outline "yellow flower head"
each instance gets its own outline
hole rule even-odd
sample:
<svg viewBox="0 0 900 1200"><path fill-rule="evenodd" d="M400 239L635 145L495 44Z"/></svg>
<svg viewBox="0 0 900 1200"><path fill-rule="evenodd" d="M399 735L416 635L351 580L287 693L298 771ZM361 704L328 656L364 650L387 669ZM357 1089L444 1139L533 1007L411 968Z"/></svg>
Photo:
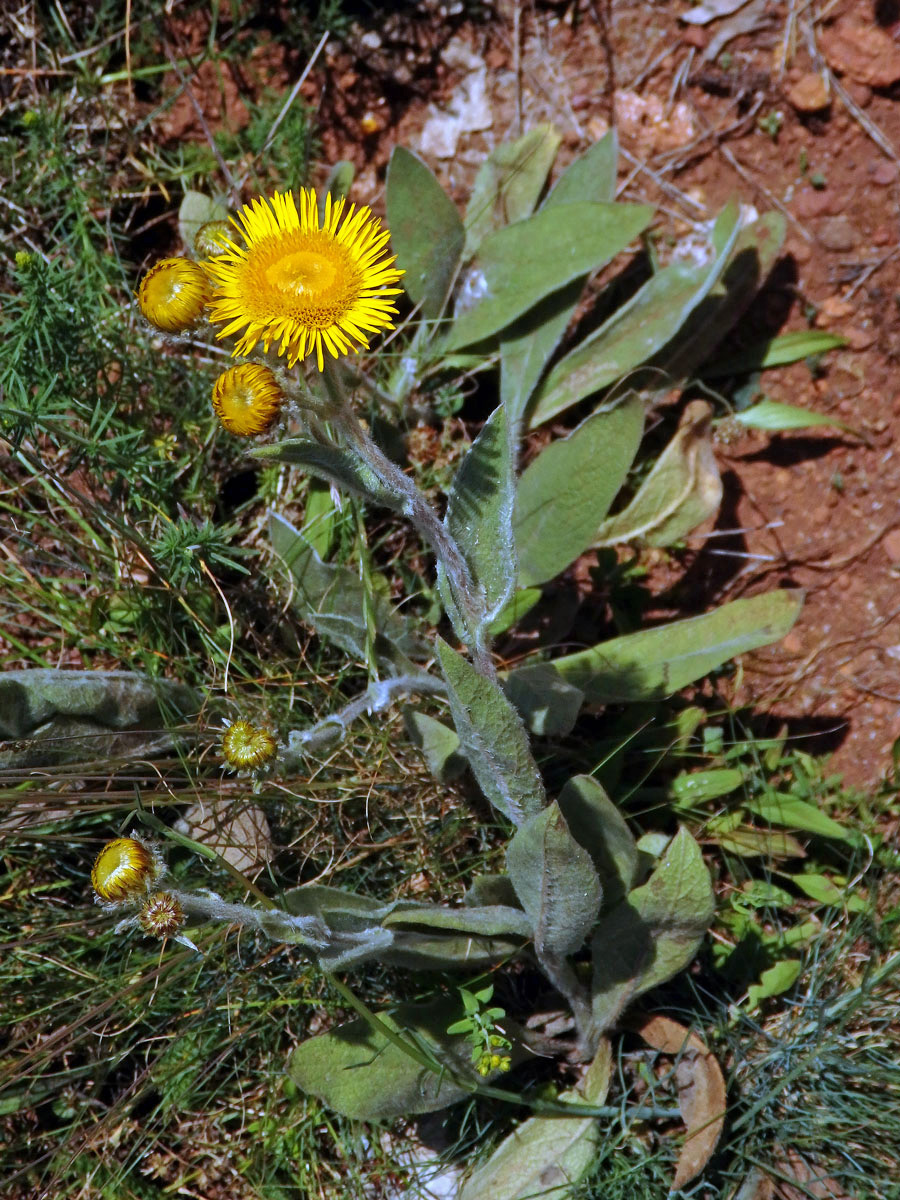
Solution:
<svg viewBox="0 0 900 1200"><path fill-rule="evenodd" d="M241 333L233 355L248 355L260 341L267 352L272 342L278 342L277 354L286 357L289 367L315 351L319 371L324 367L323 347L333 358L369 345L369 335L392 327L396 309L391 298L402 290L393 286L404 273L391 265L396 259L383 257L390 236L367 207L345 211L345 198L333 203L331 196L326 196L324 220L320 228L315 190L301 189L299 210L291 193L277 193L269 199L259 198L242 208L233 222L242 235L244 246L229 241L228 250L203 264L215 286L209 319L225 325L216 335L220 339Z"/></svg>
<svg viewBox="0 0 900 1200"><path fill-rule="evenodd" d="M106 844L95 861L91 877L93 888L101 900L117 903L142 895L162 874L165 868L158 856L142 842L134 838L118 838Z"/></svg>
<svg viewBox="0 0 900 1200"><path fill-rule="evenodd" d="M269 729L257 727L244 720L238 720L228 726L223 737L222 746L222 755L230 767L238 769L256 768L271 760L277 754L277 741Z"/></svg>
<svg viewBox="0 0 900 1200"><path fill-rule="evenodd" d="M169 258L158 261L143 278L138 289L138 301L141 312L151 325L167 333L182 332L194 324L202 314L210 294L210 283L204 270L198 263L186 258Z"/></svg>
<svg viewBox="0 0 900 1200"><path fill-rule="evenodd" d="M178 932L185 920L183 909L177 898L166 892L156 892L148 898L138 914L138 921L142 929L150 936L161 938L169 937Z"/></svg>
<svg viewBox="0 0 900 1200"><path fill-rule="evenodd" d="M229 432L237 436L248 437L263 433L273 424L279 413L283 397L282 392L273 373L269 368L259 364L247 363L232 368L223 373L215 382L212 393L212 406L222 425Z"/></svg>

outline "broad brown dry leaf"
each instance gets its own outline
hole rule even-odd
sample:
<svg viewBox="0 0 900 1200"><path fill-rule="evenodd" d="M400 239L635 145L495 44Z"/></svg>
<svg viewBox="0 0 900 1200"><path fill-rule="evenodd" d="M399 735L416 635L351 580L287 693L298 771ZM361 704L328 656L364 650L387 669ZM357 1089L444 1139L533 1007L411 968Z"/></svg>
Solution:
<svg viewBox="0 0 900 1200"><path fill-rule="evenodd" d="M725 1082L718 1062L699 1037L679 1023L665 1016L650 1016L631 1026L652 1048L669 1055L680 1056L676 1068L676 1080L679 1097L679 1107L687 1129L685 1142L680 1153L672 1186L673 1191L682 1188L699 1174L709 1160L718 1142L723 1127L726 1103Z"/></svg>
<svg viewBox="0 0 900 1200"><path fill-rule="evenodd" d="M271 855L271 833L267 818L261 807L252 801L214 801L194 804L184 815L183 819L189 827L191 837L210 847L237 870L246 873L268 861Z"/></svg>

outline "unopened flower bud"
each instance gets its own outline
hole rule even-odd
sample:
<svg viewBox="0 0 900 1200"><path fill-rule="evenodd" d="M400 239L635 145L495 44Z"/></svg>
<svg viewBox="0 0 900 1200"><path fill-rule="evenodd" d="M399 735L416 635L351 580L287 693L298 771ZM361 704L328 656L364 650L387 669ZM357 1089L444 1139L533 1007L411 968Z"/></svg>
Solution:
<svg viewBox="0 0 900 1200"><path fill-rule="evenodd" d="M261 364L247 363L229 369L217 378L212 391L212 406L222 425L227 431L237 436L248 437L264 433L277 419L283 399L283 393L272 371Z"/></svg>
<svg viewBox="0 0 900 1200"><path fill-rule="evenodd" d="M158 856L142 842L134 838L119 838L106 844L95 861L91 877L93 887L100 899L112 903L117 903L138 897L149 889L164 873L164 867Z"/></svg>
<svg viewBox="0 0 900 1200"><path fill-rule="evenodd" d="M256 768L271 760L277 754L277 742L274 736L268 729L255 726L244 720L238 720L228 726L222 739L222 755L229 766L238 769Z"/></svg>
<svg viewBox="0 0 900 1200"><path fill-rule="evenodd" d="M185 919L181 904L174 896L166 892L157 892L150 896L141 909L138 915L138 920L141 927L148 935L160 938L170 937L177 933L184 923Z"/></svg>
<svg viewBox="0 0 900 1200"><path fill-rule="evenodd" d="M187 258L167 258L156 263L142 279L138 292L138 301L141 313L156 328L168 333L179 333L189 328L199 319L211 295L212 288L206 273L200 265Z"/></svg>
<svg viewBox="0 0 900 1200"><path fill-rule="evenodd" d="M193 247L196 254L202 258L219 256L228 249L228 245L234 236L235 230L227 220L212 220L200 226L194 238Z"/></svg>

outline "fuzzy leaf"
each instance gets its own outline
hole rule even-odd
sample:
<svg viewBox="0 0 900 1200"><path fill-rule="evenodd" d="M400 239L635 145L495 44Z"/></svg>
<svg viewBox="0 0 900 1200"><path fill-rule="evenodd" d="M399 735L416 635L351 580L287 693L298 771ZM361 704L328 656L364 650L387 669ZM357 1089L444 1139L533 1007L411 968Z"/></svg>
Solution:
<svg viewBox="0 0 900 1200"><path fill-rule="evenodd" d="M787 634L799 615L803 600L803 592L793 589L776 591L728 603L710 613L615 638L584 651L560 658L551 663L565 681L582 690L590 703L613 703L665 697L712 671L735 656L779 640ZM510 673L519 676L547 664L534 664Z"/></svg>
<svg viewBox="0 0 900 1200"><path fill-rule="evenodd" d="M445 524L459 546L477 583L484 591L487 624L498 615L513 592L516 582L516 555L513 531L513 510L515 499L515 485L510 442L504 409L499 406L491 415L468 452L454 478L449 496Z"/></svg>
<svg viewBox="0 0 900 1200"><path fill-rule="evenodd" d="M615 129L611 129L598 141L591 146L564 170L543 203L542 209L559 204L582 203L586 201L612 203L615 199L617 178L618 142Z"/></svg>
<svg viewBox="0 0 900 1200"><path fill-rule="evenodd" d="M427 929L476 934L483 937L506 936L527 939L531 937L531 927L527 916L520 908L505 905L465 906L458 908L451 908L447 906L422 904L412 908L399 908L384 919L385 928L404 929Z"/></svg>
<svg viewBox="0 0 900 1200"><path fill-rule="evenodd" d="M522 717L531 732L542 737L563 737L572 731L584 701L584 695L581 690L565 682L551 664L537 664L526 674L513 673L504 684L505 693Z"/></svg>
<svg viewBox="0 0 900 1200"><path fill-rule="evenodd" d="M558 805L555 801L517 830L507 849L507 867L516 893L532 924L537 952L559 959L573 953L580 948L597 918L602 896L600 883L589 854L573 838Z"/></svg>
<svg viewBox="0 0 900 1200"><path fill-rule="evenodd" d="M692 960L713 916L714 900L710 879L699 846L685 829L680 829L647 882L629 893L626 899L606 914L595 929L592 945L592 959L594 964L593 1005L595 1032L601 1033L610 1027L630 1000L674 975Z"/></svg>
<svg viewBox="0 0 900 1200"><path fill-rule="evenodd" d="M413 304L420 304L425 319L435 320L440 316L459 264L465 239L463 224L455 206L424 162L403 146L395 146L388 169L386 189L387 221L399 267L405 270L402 283Z"/></svg>
<svg viewBox="0 0 900 1200"><path fill-rule="evenodd" d="M315 476L339 488L361 496L375 504L386 507L397 507L397 499L383 487L374 472L359 458L337 448L304 438L290 438L274 444L255 447L250 451L252 457L265 462L282 462L302 467Z"/></svg>
<svg viewBox="0 0 900 1200"><path fill-rule="evenodd" d="M558 804L573 837L590 855L602 886L604 907L618 901L632 889L638 875L639 853L634 839L622 815L609 798L601 784L589 775L581 775L567 781L558 798Z"/></svg>
<svg viewBox="0 0 900 1200"><path fill-rule="evenodd" d="M455 350L482 341L506 328L546 296L582 276L606 264L629 244L648 224L654 212L649 206L618 204L576 204L544 208L532 217L488 235L480 246L478 257L482 299L459 315L450 332L445 350Z"/></svg>
<svg viewBox="0 0 900 1200"><path fill-rule="evenodd" d="M666 546L680 540L717 511L721 502L723 488L709 434L713 408L704 400L694 400L687 405L676 433L656 462L626 510L601 523L595 535L595 546L600 547L637 539L654 546Z"/></svg>
<svg viewBox="0 0 900 1200"><path fill-rule="evenodd" d="M625 480L641 440L644 422L644 405L638 396L631 396L612 409L596 413L565 438L550 443L527 468L518 483L515 511L515 536L519 559L519 584L524 587L550 581L592 545L612 503Z"/></svg>
<svg viewBox="0 0 900 1200"><path fill-rule="evenodd" d="M405 726L411 741L422 753L432 775L440 782L446 783L458 778L466 768L466 759L460 752L460 738L454 730L426 714L407 708L403 714Z"/></svg>
<svg viewBox="0 0 900 1200"><path fill-rule="evenodd" d="M551 124L536 127L514 141L501 144L492 151L480 166L468 204L465 219L465 257L471 258L489 233L527 218L534 210L558 149L561 138Z"/></svg>
<svg viewBox="0 0 900 1200"><path fill-rule="evenodd" d="M520 718L498 685L480 675L466 660L438 637L437 652L447 684L451 711L463 750L483 792L494 806L516 825L520 825L543 807L544 789Z"/></svg>
<svg viewBox="0 0 900 1200"><path fill-rule="evenodd" d="M469 1090L457 1083L448 1075L430 1071L395 1045L360 1018L302 1042L291 1055L287 1073L302 1091L319 1099L329 1107L355 1120L386 1120L439 1110L469 1095ZM406 1040L422 1041L440 1061L447 1061L456 1073L474 1080L469 1042L463 1038L450 1038L445 1031L459 1011L456 1003L448 999L427 1005L399 1005L389 1013L379 1013L379 1019Z"/></svg>

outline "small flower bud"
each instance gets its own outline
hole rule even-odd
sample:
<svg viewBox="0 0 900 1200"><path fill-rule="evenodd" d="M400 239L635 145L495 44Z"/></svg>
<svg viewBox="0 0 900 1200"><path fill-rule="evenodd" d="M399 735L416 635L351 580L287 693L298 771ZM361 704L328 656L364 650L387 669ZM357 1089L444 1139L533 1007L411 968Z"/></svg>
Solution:
<svg viewBox="0 0 900 1200"><path fill-rule="evenodd" d="M174 896L166 892L157 892L150 896L141 909L138 915L139 924L146 934L160 938L170 937L177 933L185 921L184 913L180 903Z"/></svg>
<svg viewBox="0 0 900 1200"><path fill-rule="evenodd" d="M120 838L107 843L95 860L91 877L93 888L100 899L112 903L117 903L134 898L149 890L152 884L163 874L164 868L160 858L143 843L133 838Z"/></svg>
<svg viewBox="0 0 900 1200"><path fill-rule="evenodd" d="M17 251L15 255L15 263L17 268L22 271L26 270L31 266L35 259L35 254L25 251Z"/></svg>
<svg viewBox="0 0 900 1200"><path fill-rule="evenodd" d="M159 261L150 269L141 281L138 292L138 301L141 312L151 325L167 333L179 333L193 325L200 317L211 294L211 285L203 268L188 258L168 258Z"/></svg>
<svg viewBox="0 0 900 1200"><path fill-rule="evenodd" d="M211 257L217 257L228 249L228 244L233 238L235 231L229 222L225 220L212 220L200 226L194 238L193 247L196 254L202 258Z"/></svg>
<svg viewBox="0 0 900 1200"><path fill-rule="evenodd" d="M229 766L238 769L256 768L271 760L277 754L277 743L275 737L268 729L254 726L245 720L238 720L228 726L222 739L222 755Z"/></svg>
<svg viewBox="0 0 900 1200"><path fill-rule="evenodd" d="M278 416L283 398L283 394L273 373L269 368L259 364L247 363L229 369L217 379L212 391L212 406L222 425L227 431L237 436L248 437L263 433L270 428Z"/></svg>

